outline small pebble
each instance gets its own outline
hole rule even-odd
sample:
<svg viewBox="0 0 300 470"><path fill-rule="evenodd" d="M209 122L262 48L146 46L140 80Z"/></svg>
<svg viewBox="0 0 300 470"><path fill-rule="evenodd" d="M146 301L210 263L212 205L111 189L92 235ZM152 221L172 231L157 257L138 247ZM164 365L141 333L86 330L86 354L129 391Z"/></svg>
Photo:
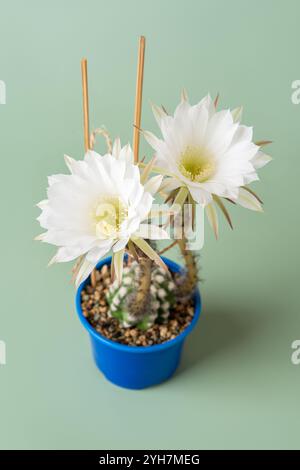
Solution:
<svg viewBox="0 0 300 470"><path fill-rule="evenodd" d="M166 338L167 337L168 329L166 326L162 326L160 329L160 334L162 338Z"/></svg>

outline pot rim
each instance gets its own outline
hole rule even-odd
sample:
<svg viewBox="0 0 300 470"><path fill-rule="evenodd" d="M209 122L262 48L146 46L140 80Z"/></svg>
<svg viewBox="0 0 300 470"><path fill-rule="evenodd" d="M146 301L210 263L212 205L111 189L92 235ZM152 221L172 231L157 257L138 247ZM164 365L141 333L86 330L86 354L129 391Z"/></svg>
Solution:
<svg viewBox="0 0 300 470"><path fill-rule="evenodd" d="M125 345L109 339L97 332L83 315L81 304L81 293L84 287L89 283L90 275L86 280L81 283L77 290L75 300L77 313L82 324L90 334L108 346L118 350L131 353L148 353L161 351L170 348L183 341L186 337L194 328L199 318L201 311L201 298L199 288L197 287L193 295L195 304L194 309L194 315L190 324L175 338L160 344L145 346L137 346ZM175 262L167 258L163 257L162 258L169 268L174 272L180 272L184 271L184 268ZM107 264L111 264L112 257L110 256L100 261L96 266L98 269Z"/></svg>

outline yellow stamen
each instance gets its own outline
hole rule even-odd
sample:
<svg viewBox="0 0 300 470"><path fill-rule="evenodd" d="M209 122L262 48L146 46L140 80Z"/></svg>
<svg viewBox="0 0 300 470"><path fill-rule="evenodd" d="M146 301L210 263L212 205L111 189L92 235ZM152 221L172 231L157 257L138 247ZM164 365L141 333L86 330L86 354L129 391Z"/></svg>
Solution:
<svg viewBox="0 0 300 470"><path fill-rule="evenodd" d="M116 236L120 229L122 224L128 215L128 210L119 197L111 197L107 196L109 197L104 197L98 202L93 211L93 222L95 229L97 235L103 237L111 237Z"/></svg>
<svg viewBox="0 0 300 470"><path fill-rule="evenodd" d="M179 165L179 169L183 176L194 182L203 182L209 179L212 175L214 173L215 167L214 161L211 159L209 155L200 148L189 146L185 150L181 155Z"/></svg>

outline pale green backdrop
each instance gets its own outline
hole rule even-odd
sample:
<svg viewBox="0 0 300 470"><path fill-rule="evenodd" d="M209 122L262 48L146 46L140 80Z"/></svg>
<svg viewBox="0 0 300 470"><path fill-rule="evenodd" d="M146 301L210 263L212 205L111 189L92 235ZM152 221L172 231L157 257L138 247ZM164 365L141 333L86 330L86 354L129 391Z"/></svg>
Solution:
<svg viewBox="0 0 300 470"><path fill-rule="evenodd" d="M291 101L291 83L300 77L299 44L299 0L177 0L99 0L5 1L0 2L0 77L7 85L7 105L0 105L1 203L1 295L0 338L7 344L7 366L0 366L0 448L99 449L128 448L212 449L219 448L300 448L299 422L300 367L291 364L291 341L300 339L299 238L300 108ZM83 55L89 60L91 127L105 124L113 136L119 135L124 142L131 139L135 87L137 44L140 33L147 37L142 127L157 131L149 106L151 100L174 110L182 87L186 87L193 103L209 92L213 95L220 91L222 106L233 107L244 104L244 123L254 126L256 139L269 138L275 142L270 148L274 161L260 172L261 181L254 186L265 202L265 214L258 214L239 208L231 208L235 228L232 233L222 220L220 241L216 242L207 226L205 247L202 253L202 291L204 310L198 327L187 344L180 369L172 380L158 387L138 392L119 389L107 382L97 371L91 359L88 338L74 313L74 289L69 280L71 264L45 268L54 250L32 240L41 230L35 220L39 212L34 204L45 197L46 175L65 171L63 153L79 158L83 155L80 60ZM151 151L143 142L142 151Z"/></svg>

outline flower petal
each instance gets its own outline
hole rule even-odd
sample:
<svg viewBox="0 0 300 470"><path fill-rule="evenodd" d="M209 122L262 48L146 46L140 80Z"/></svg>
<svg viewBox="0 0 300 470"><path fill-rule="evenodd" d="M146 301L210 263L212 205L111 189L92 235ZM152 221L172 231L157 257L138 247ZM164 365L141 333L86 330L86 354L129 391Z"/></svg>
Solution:
<svg viewBox="0 0 300 470"><path fill-rule="evenodd" d="M171 212L175 214L179 213L181 211L184 204L187 198L189 192L187 187L183 186L178 190L178 191L175 198L171 208Z"/></svg>
<svg viewBox="0 0 300 470"><path fill-rule="evenodd" d="M55 263L63 262L67 262L71 261L75 259L79 256L83 254L81 248L82 247L60 247L57 251L56 253L50 261L48 265L49 266Z"/></svg>
<svg viewBox="0 0 300 470"><path fill-rule="evenodd" d="M151 194L151 195L155 195L158 191L161 185L163 178L163 176L161 175L157 175L155 176L154 176L148 180L144 187L145 191Z"/></svg>
<svg viewBox="0 0 300 470"><path fill-rule="evenodd" d="M256 155L252 158L252 162L255 168L258 169L262 168L263 167L272 160L272 157L266 154L261 151L258 151Z"/></svg>
<svg viewBox="0 0 300 470"><path fill-rule="evenodd" d="M143 169L141 176L141 183L144 184L148 178L150 174L152 171L154 164L156 160L155 158L152 158L145 166Z"/></svg>
<svg viewBox="0 0 300 470"><path fill-rule="evenodd" d="M168 268L160 257L146 241L142 239L137 237L133 237L132 240L148 257L154 261L162 268L168 272Z"/></svg>
<svg viewBox="0 0 300 470"><path fill-rule="evenodd" d="M75 284L77 288L91 273L95 267L95 264L91 263L85 259L84 259L80 267L80 268L76 277Z"/></svg>
<svg viewBox="0 0 300 470"><path fill-rule="evenodd" d="M205 209L210 224L213 229L216 239L218 239L219 230L218 217L215 207L213 203L211 203L207 205Z"/></svg>
<svg viewBox="0 0 300 470"><path fill-rule="evenodd" d="M232 229L233 229L233 225L231 219L231 218L227 209L223 203L220 197L216 196L213 197L213 198L218 206L219 206L220 210L223 212L224 216L226 219L231 228Z"/></svg>
<svg viewBox="0 0 300 470"><path fill-rule="evenodd" d="M233 119L234 122L238 122L241 121L242 116L243 108L241 105L240 107L238 107L232 110L231 112Z"/></svg>
<svg viewBox="0 0 300 470"><path fill-rule="evenodd" d="M240 188L239 191L239 195L236 201L236 202L242 206L251 210L262 212L263 212L263 209L261 204L257 198L251 193L244 188Z"/></svg>
<svg viewBox="0 0 300 470"><path fill-rule="evenodd" d="M165 191L170 192L176 189L182 185L182 184L179 179L175 178L173 178L167 177L162 183L160 189L160 193L161 191L163 192Z"/></svg>
<svg viewBox="0 0 300 470"><path fill-rule="evenodd" d="M123 238L125 239L121 239L116 242L113 247L113 251L114 253L125 248L129 240L129 238Z"/></svg>
<svg viewBox="0 0 300 470"><path fill-rule="evenodd" d="M117 137L114 142L112 150L112 155L117 159L118 159L121 151L121 144L120 139L121 138Z"/></svg>
<svg viewBox="0 0 300 470"><path fill-rule="evenodd" d="M123 160L127 162L128 163L133 163L134 161L134 157L132 149L129 143L128 144L121 148L121 150L119 156L119 160Z"/></svg>
<svg viewBox="0 0 300 470"><path fill-rule="evenodd" d="M159 139L152 133L148 131L143 131L145 130L141 131L141 132L145 138L148 143L157 151L159 151L163 143L160 139Z"/></svg>
<svg viewBox="0 0 300 470"><path fill-rule="evenodd" d="M189 100L187 92L185 88L183 88L181 94L181 101L189 101Z"/></svg>
<svg viewBox="0 0 300 470"><path fill-rule="evenodd" d="M159 126L161 125L161 121L165 116L166 118L167 114L163 108L158 106L155 104L151 103L151 106L153 114Z"/></svg>
<svg viewBox="0 0 300 470"><path fill-rule="evenodd" d="M94 264L95 265L99 262L101 258L109 252L112 246L113 242L110 240L106 240L101 243L99 241L99 245L93 248L87 253L86 257L87 261Z"/></svg>
<svg viewBox="0 0 300 470"><path fill-rule="evenodd" d="M114 271L117 281L119 285L122 283L123 272L124 256L124 249L114 253L113 256L113 261Z"/></svg>
<svg viewBox="0 0 300 470"><path fill-rule="evenodd" d="M212 199L212 195L208 192L202 189L201 187L189 186L189 190L192 197L194 201L202 205L203 206L205 206L210 203Z"/></svg>

